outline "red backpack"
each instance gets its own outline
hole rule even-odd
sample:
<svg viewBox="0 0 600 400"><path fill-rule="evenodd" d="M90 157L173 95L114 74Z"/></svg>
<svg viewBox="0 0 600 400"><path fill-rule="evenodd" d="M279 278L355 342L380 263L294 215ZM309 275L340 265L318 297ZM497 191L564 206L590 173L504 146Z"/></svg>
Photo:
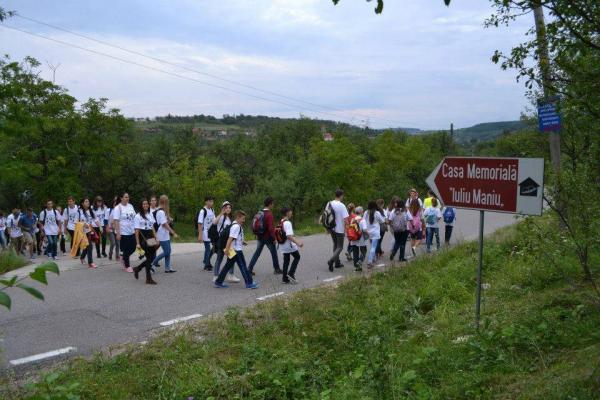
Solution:
<svg viewBox="0 0 600 400"><path fill-rule="evenodd" d="M360 223L360 219L355 218L358 216L354 215L349 216L348 219L348 223L346 229L346 234L348 238L348 240L353 241L359 241L362 236L362 232L359 223Z"/></svg>
<svg viewBox="0 0 600 400"><path fill-rule="evenodd" d="M286 220L282 219L275 229L275 238L278 244L284 244L287 240L287 235L283 227L283 225L285 221Z"/></svg>

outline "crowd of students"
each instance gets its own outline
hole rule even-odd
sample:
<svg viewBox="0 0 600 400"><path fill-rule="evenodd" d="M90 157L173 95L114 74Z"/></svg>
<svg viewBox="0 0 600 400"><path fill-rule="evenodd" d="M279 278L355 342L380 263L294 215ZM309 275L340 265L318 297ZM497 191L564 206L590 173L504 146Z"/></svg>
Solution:
<svg viewBox="0 0 600 400"><path fill-rule="evenodd" d="M108 206L99 195L92 200L85 196L77 205L73 197L68 197L66 208L55 207L54 201L48 200L43 210L36 214L31 207L22 212L16 207L7 217L0 210L0 246L3 250L10 244L17 254L26 255L33 259L43 254L56 261L59 251L66 256L66 236L70 243L70 256L78 258L91 269L97 269L93 257L119 261L124 271L132 273L137 280L144 269L147 284L157 284L152 277L164 260L164 273L176 273L171 261L171 238L177 238L167 195L153 196L140 202L136 211L127 193L115 197ZM405 251L408 239L413 257L425 236L426 250L430 253L435 237L437 249L440 249L439 224L443 218L445 225L445 244L449 243L456 216L451 206L443 208L432 192L422 202L416 190L411 189L407 200L394 196L387 207L382 199L368 202L366 210L362 207L343 203L344 195L342 190L336 191L334 199L328 202L320 218L320 222L332 237L333 253L327 262L329 271L343 267L340 257L347 239L346 256L360 272L364 261L370 269L384 254L382 247L383 237L389 232L392 237L392 248L388 259L393 260L398 252L400 262L407 261ZM214 287L226 289L228 283L241 282L234 274L234 265L238 266L247 289L254 289L259 286L254 280L254 269L263 250L267 248L271 256L274 273L282 275L283 284L297 284L296 274L303 244L294 233L292 209L284 207L276 218L274 214L274 198L268 197L264 200L263 207L252 219L251 228L257 239L257 247L248 265L244 256L246 212L239 210L234 212L231 202L223 202L217 215L214 209L215 201L212 196L207 196L194 221L198 234L198 241L204 245L203 268L213 273ZM133 268L131 259L135 252L141 263ZM278 249L283 254L283 266L279 262ZM211 261L214 255L216 259L214 266Z"/></svg>

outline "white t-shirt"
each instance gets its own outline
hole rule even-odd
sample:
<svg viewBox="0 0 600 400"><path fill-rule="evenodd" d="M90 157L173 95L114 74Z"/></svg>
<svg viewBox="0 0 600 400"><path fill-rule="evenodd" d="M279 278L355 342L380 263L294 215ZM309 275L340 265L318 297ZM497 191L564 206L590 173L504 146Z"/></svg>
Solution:
<svg viewBox="0 0 600 400"><path fill-rule="evenodd" d="M113 215L113 219L119 221L120 230L120 234L126 236L134 234L134 219L136 214L134 208L130 203L125 206L120 204L114 208Z"/></svg>
<svg viewBox="0 0 600 400"><path fill-rule="evenodd" d="M213 209L204 207L200 211L197 223L202 225L202 240L206 242L210 240L208 236L208 231L211 225L214 220L215 216Z"/></svg>
<svg viewBox="0 0 600 400"><path fill-rule="evenodd" d="M95 216L92 216L92 212L88 209L87 211L83 209L79 209L80 216L80 220L86 223L87 224L84 228L84 232L87 233L91 231L91 227L93 227L97 225L97 221Z"/></svg>
<svg viewBox="0 0 600 400"><path fill-rule="evenodd" d="M410 198L408 198L405 204L406 208L409 208L410 204L412 201L412 199ZM418 202L419 202L420 208L423 208L423 201L419 198L417 198Z"/></svg>
<svg viewBox="0 0 600 400"><path fill-rule="evenodd" d="M279 247L282 253L292 253L298 250L298 246L290 240L289 239L279 246ZM294 233L292 223L287 220L283 222L283 229L285 232L287 237L294 236Z"/></svg>
<svg viewBox="0 0 600 400"><path fill-rule="evenodd" d="M93 210L98 220L98 224L94 224L95 227L102 227L104 226L104 222L107 218L108 220L108 215L109 209L105 206L104 206L100 208L93 208Z"/></svg>
<svg viewBox="0 0 600 400"><path fill-rule="evenodd" d="M45 209L40 212L40 217L39 219L41 224L43 221L43 227L45 235L58 235L59 223L62 222L62 217L55 209L49 210Z"/></svg>
<svg viewBox="0 0 600 400"><path fill-rule="evenodd" d="M365 232L367 229L367 224L364 218L360 217L361 216L357 216L354 218L360 222L358 224L362 232ZM363 233L358 241L350 241L351 245L360 246L358 247L366 246L366 242L364 233Z"/></svg>
<svg viewBox="0 0 600 400"><path fill-rule="evenodd" d="M367 228L366 230L368 234L370 239L381 239L381 229L380 224L385 222L383 215L379 211L375 211L373 221L371 224L369 212L368 211L364 213L364 219L366 222Z"/></svg>
<svg viewBox="0 0 600 400"><path fill-rule="evenodd" d="M243 229L240 224L236 223L233 223L230 229L229 237L234 239L232 244L232 248L236 251L242 251L243 249L244 235Z"/></svg>
<svg viewBox="0 0 600 400"><path fill-rule="evenodd" d="M4 217L0 217L0 232L4 232L6 228L6 218Z"/></svg>
<svg viewBox="0 0 600 400"><path fill-rule="evenodd" d="M17 238L23 236L22 232L19 226L19 223L20 215L16 217L15 218L14 214L10 214L7 219L7 223L6 221L7 226L10 230L10 237L13 238Z"/></svg>
<svg viewBox="0 0 600 400"><path fill-rule="evenodd" d="M161 242L166 241L170 241L170 232L162 225L167 224L169 223L168 219L164 210L158 210L156 214L156 219L157 223L159 226L157 233L157 239Z"/></svg>
<svg viewBox="0 0 600 400"><path fill-rule="evenodd" d="M232 223L231 219L223 215L220 218L217 222L217 231L220 233L228 226L232 224Z"/></svg>
<svg viewBox="0 0 600 400"><path fill-rule="evenodd" d="M341 234L345 234L345 220L349 215L346 206L341 202L337 200L333 200L329 202L333 210L335 215L336 226L334 232Z"/></svg>
<svg viewBox="0 0 600 400"><path fill-rule="evenodd" d="M79 207L75 206L71 207L66 206L63 212L62 220L66 222L67 228L69 230L74 230L75 228L75 223L79 221L80 221L80 216L78 211Z"/></svg>
<svg viewBox="0 0 600 400"><path fill-rule="evenodd" d="M151 230L153 227L154 222L154 218L152 214L150 213L146 215L146 219L143 218L139 212L135 217L134 220L134 228L140 230Z"/></svg>
<svg viewBox="0 0 600 400"><path fill-rule="evenodd" d="M433 228L439 228L439 220L442 216L442 214L439 208L435 207L428 207L423 213L423 219L425 220L426 226L426 227ZM435 222L431 224L427 221L429 216L433 216L435 220Z"/></svg>

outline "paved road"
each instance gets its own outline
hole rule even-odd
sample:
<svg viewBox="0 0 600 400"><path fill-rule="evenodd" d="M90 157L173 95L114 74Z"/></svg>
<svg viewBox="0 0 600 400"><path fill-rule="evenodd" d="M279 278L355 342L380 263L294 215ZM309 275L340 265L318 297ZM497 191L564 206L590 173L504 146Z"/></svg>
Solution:
<svg viewBox="0 0 600 400"><path fill-rule="evenodd" d="M59 263L62 272L59 277L49 274L49 286L41 288L46 298L45 302L38 301L20 291L12 290L13 308L10 312L0 309L1 368L22 371L37 364L33 362L16 366L8 362L60 349L71 348L69 354L87 355L111 345L143 341L156 329L166 329L160 324L171 320L200 314L203 318L232 306L253 304L259 301L259 297L291 292L331 282L355 273L350 263L332 273L328 271L325 262L331 250L330 239L323 234L303 238L305 245L297 274L300 284L294 286L280 284L281 275L273 276L269 253L266 248L255 269L260 290L246 290L242 284L231 284L227 290L212 288L212 274L201 270L202 251L200 244L178 244L174 246L173 264L178 272L172 275L159 272L154 276L159 285L153 286L145 285L143 275L138 282L116 264L104 259L98 261L98 270L89 270L75 260L63 258ZM475 211L458 210L454 241L471 240L477 238L479 213ZM486 213L486 234L515 221L509 214ZM249 261L256 245L251 242L244 253ZM390 248L389 235L384 240L384 251ZM60 357L53 357L43 362L53 362Z"/></svg>

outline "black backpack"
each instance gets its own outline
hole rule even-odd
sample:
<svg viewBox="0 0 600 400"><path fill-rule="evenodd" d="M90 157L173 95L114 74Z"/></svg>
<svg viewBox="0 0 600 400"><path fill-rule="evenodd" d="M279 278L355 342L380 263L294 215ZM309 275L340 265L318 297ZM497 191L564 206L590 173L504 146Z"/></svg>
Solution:
<svg viewBox="0 0 600 400"><path fill-rule="evenodd" d="M217 250L223 250L226 248L227 242L229 238L231 227L238 222L234 222L223 229L222 229L217 240L216 245Z"/></svg>
<svg viewBox="0 0 600 400"><path fill-rule="evenodd" d="M159 227L158 223L157 222L157 215L158 211L162 210L163 209L159 208L152 212L152 214L154 219L153 227L156 233L158 231Z"/></svg>
<svg viewBox="0 0 600 400"><path fill-rule="evenodd" d="M216 244L219 239L219 232L216 224L211 224L210 228L208 230L208 237L213 246L216 245Z"/></svg>
<svg viewBox="0 0 600 400"><path fill-rule="evenodd" d="M326 206L321 215L320 220L321 224L329 231L333 231L336 227L335 212L332 207L330 202L328 202Z"/></svg>
<svg viewBox="0 0 600 400"><path fill-rule="evenodd" d="M195 216L194 223L194 232L197 234L199 234L198 227L198 221L199 217L203 210L205 212L204 217L202 221L203 227L204 229L204 219L205 219L208 212L206 208L204 207L198 211Z"/></svg>

